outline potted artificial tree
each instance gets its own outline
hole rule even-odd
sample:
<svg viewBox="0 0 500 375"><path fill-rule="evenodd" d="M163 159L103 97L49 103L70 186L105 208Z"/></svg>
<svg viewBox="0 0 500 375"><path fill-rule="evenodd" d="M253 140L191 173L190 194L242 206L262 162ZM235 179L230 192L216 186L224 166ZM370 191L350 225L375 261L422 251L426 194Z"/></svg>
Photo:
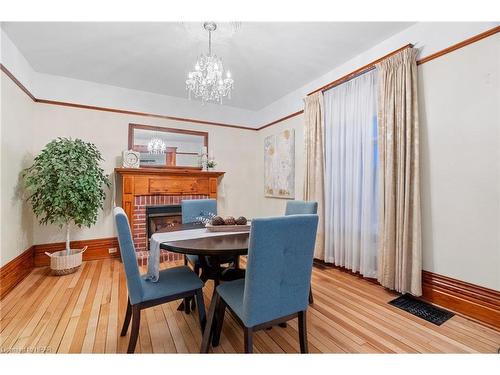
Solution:
<svg viewBox="0 0 500 375"><path fill-rule="evenodd" d="M39 155L35 158L32 166L24 171L24 179L29 201L36 216L42 225L53 224L66 229L66 250L46 254L51 258L51 268L54 274L67 274L76 271L82 262L82 254L86 249L70 249L70 229L72 225L80 228L84 226L89 227L97 222L98 212L102 209L105 197L104 186L110 187L109 178L100 167L100 163L103 159L99 151L94 144L85 142L79 139L57 138L46 145Z"/></svg>

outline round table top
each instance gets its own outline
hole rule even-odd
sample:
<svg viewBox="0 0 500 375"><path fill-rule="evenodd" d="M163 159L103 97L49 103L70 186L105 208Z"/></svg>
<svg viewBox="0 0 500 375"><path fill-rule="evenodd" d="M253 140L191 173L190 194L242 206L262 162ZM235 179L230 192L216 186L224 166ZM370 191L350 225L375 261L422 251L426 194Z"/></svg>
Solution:
<svg viewBox="0 0 500 375"><path fill-rule="evenodd" d="M208 256L241 255L246 255L248 251L249 233L236 233L234 234L227 234L219 236L207 237L194 239L164 242L160 244L160 248L173 252L185 254ZM174 230L185 230L198 228L202 228L203 224L185 224L177 226Z"/></svg>

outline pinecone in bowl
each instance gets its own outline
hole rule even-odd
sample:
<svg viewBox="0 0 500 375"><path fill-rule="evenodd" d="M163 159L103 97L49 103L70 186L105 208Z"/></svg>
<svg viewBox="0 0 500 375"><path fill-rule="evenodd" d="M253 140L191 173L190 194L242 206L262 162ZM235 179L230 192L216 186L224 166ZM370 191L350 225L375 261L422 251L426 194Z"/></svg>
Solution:
<svg viewBox="0 0 500 375"><path fill-rule="evenodd" d="M225 223L224 219L223 218L219 216L216 216L212 218L211 224L214 226L224 225Z"/></svg>
<svg viewBox="0 0 500 375"><path fill-rule="evenodd" d="M228 216L224 221L225 225L235 225L236 223L236 221L234 217L230 216Z"/></svg>
<svg viewBox="0 0 500 375"><path fill-rule="evenodd" d="M241 216L240 217L235 220L237 221L235 221L237 225L246 225L247 223L247 219L245 217Z"/></svg>

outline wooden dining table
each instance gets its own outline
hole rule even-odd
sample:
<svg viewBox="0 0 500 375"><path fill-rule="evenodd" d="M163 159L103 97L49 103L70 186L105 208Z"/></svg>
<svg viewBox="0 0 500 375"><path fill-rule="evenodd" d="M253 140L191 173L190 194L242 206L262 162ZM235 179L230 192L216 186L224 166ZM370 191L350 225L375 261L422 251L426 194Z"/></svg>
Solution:
<svg viewBox="0 0 500 375"><path fill-rule="evenodd" d="M200 278L204 283L211 278L214 282L214 290L221 280L226 281L232 280L244 277L244 270L239 268L239 256L248 254L249 232L244 233L222 234L224 235L174 241L169 241L160 243L160 249L186 255L198 255L199 259L201 272ZM200 223L193 223L189 224L181 224L167 228L162 232L196 229L204 228L204 224ZM235 266L231 268L220 267L229 258L235 258ZM184 309L184 302L179 306L179 310Z"/></svg>

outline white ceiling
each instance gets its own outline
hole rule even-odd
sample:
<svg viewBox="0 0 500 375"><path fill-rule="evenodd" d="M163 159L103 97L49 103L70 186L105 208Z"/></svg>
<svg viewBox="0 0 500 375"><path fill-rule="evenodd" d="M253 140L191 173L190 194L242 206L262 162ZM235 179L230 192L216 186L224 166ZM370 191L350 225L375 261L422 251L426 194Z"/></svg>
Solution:
<svg viewBox="0 0 500 375"><path fill-rule="evenodd" d="M87 22L58 23L54 22L4 22L1 26L36 71L83 80L177 97L186 98L185 79L188 71L192 69L198 55L207 51L207 34L202 28L202 23ZM221 24L213 36L213 51L223 59L225 66L231 70L235 83L232 99L224 104L257 111L385 39L412 25L408 23L381 22L261 23L241 23L239 30L233 33L229 24Z"/></svg>

